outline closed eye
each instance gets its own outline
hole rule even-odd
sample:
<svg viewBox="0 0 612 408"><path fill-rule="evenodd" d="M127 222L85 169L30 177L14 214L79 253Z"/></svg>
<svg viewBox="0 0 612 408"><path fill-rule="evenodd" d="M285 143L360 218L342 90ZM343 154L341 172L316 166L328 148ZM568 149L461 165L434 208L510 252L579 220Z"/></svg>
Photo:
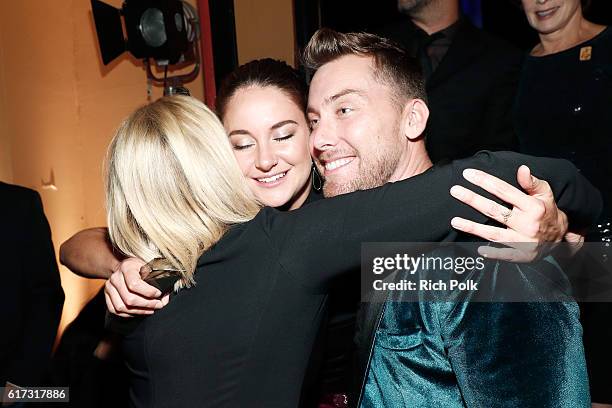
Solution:
<svg viewBox="0 0 612 408"><path fill-rule="evenodd" d="M295 134L290 134L288 135L274 138L275 141L282 141L287 140L293 137L294 135Z"/></svg>
<svg viewBox="0 0 612 408"><path fill-rule="evenodd" d="M253 146L253 144L246 144L244 145L233 145L233 149L238 151L247 149Z"/></svg>

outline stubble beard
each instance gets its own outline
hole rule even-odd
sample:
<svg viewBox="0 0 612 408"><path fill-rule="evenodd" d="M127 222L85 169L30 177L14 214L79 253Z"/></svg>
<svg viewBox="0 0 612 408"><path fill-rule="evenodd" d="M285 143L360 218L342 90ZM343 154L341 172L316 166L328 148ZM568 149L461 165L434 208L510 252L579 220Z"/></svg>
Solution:
<svg viewBox="0 0 612 408"><path fill-rule="evenodd" d="M345 182L338 182L325 180L323 187L323 193L325 197L333 197L339 195L353 192L359 190L363 190L378 187L388 182L398 166L401 155L400 149L388 146L377 152L375 156L366 158L359 156L359 168L357 176L352 179Z"/></svg>

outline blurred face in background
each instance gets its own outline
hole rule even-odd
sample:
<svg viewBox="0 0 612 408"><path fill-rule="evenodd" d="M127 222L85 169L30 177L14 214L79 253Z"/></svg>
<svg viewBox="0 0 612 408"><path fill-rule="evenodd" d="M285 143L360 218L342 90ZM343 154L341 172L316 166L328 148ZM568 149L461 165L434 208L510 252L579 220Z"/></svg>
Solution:
<svg viewBox="0 0 612 408"><path fill-rule="evenodd" d="M402 13L409 14L417 12L431 3L439 0L398 0L398 10Z"/></svg>
<svg viewBox="0 0 612 408"><path fill-rule="evenodd" d="M582 14L581 4L580 0L522 0L523 8L529 23L539 34L550 34L565 28L573 19L580 18Z"/></svg>
<svg viewBox="0 0 612 408"><path fill-rule="evenodd" d="M250 86L238 89L229 101L222 119L241 170L255 196L265 205L273 207L285 207L290 210L301 207L310 191L311 159L308 147L309 132L304 113L288 94L273 86Z"/></svg>

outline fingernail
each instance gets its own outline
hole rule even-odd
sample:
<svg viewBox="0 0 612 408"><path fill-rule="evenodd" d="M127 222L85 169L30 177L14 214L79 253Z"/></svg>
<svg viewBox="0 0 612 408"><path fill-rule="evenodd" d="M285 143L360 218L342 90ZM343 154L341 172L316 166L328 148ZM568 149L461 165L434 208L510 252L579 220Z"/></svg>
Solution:
<svg viewBox="0 0 612 408"><path fill-rule="evenodd" d="M488 247L484 246L480 246L482 247L478 247L478 253L484 257L488 259L489 253Z"/></svg>
<svg viewBox="0 0 612 408"><path fill-rule="evenodd" d="M450 193L453 197L458 198L463 198L464 196L464 192L463 188L457 185L455 185L450 189Z"/></svg>
<svg viewBox="0 0 612 408"><path fill-rule="evenodd" d="M476 179L477 175L477 171L474 169L468 168L463 171L463 175L465 179L469 180L467 181L472 181Z"/></svg>
<svg viewBox="0 0 612 408"><path fill-rule="evenodd" d="M451 219L451 225L455 228L461 230L465 227L465 224L462 219L461 219L457 217L453 217L455 218Z"/></svg>

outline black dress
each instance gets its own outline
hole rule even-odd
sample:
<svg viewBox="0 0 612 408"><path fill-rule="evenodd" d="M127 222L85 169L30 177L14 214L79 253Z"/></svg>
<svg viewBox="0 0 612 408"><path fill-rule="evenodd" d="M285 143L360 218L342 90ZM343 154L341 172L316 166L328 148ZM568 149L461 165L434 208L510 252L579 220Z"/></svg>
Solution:
<svg viewBox="0 0 612 408"><path fill-rule="evenodd" d="M452 198L448 192L452 184L465 184L460 177L463 168L473 167L492 172L513 184L519 164L528 163L536 175L549 181L557 195L559 206L567 212L575 227L590 225L600 210L600 194L566 161L530 158L509 152L491 153L483 152L476 157L432 169L418 176L370 190L357 192L315 202L287 214L266 207L251 221L234 227L213 247L200 258L195 275L196 286L173 295L168 305L143 321L124 341L124 349L132 378L130 396L132 405L138 407L297 407L308 362L319 327L330 282L338 275L349 272L359 279L361 241L434 242L455 240L458 234L450 226L450 219L457 215L485 223L485 217Z"/></svg>
<svg viewBox="0 0 612 408"><path fill-rule="evenodd" d="M589 231L586 240L596 242L612 239L612 182L609 178L612 174L612 29L608 27L593 39L561 52L541 57L528 56L524 62L515 108L515 125L522 153L569 159L603 194L604 210L595 228ZM593 401L612 403L612 388L610 384L610 371L612 367L612 326L609 322L612 318L612 303L582 303L581 308L581 320L585 331L584 340ZM591 267L589 271L581 270L578 277L583 280L587 272L593 275L591 281L597 280L597 274L606 272L597 267Z"/></svg>

